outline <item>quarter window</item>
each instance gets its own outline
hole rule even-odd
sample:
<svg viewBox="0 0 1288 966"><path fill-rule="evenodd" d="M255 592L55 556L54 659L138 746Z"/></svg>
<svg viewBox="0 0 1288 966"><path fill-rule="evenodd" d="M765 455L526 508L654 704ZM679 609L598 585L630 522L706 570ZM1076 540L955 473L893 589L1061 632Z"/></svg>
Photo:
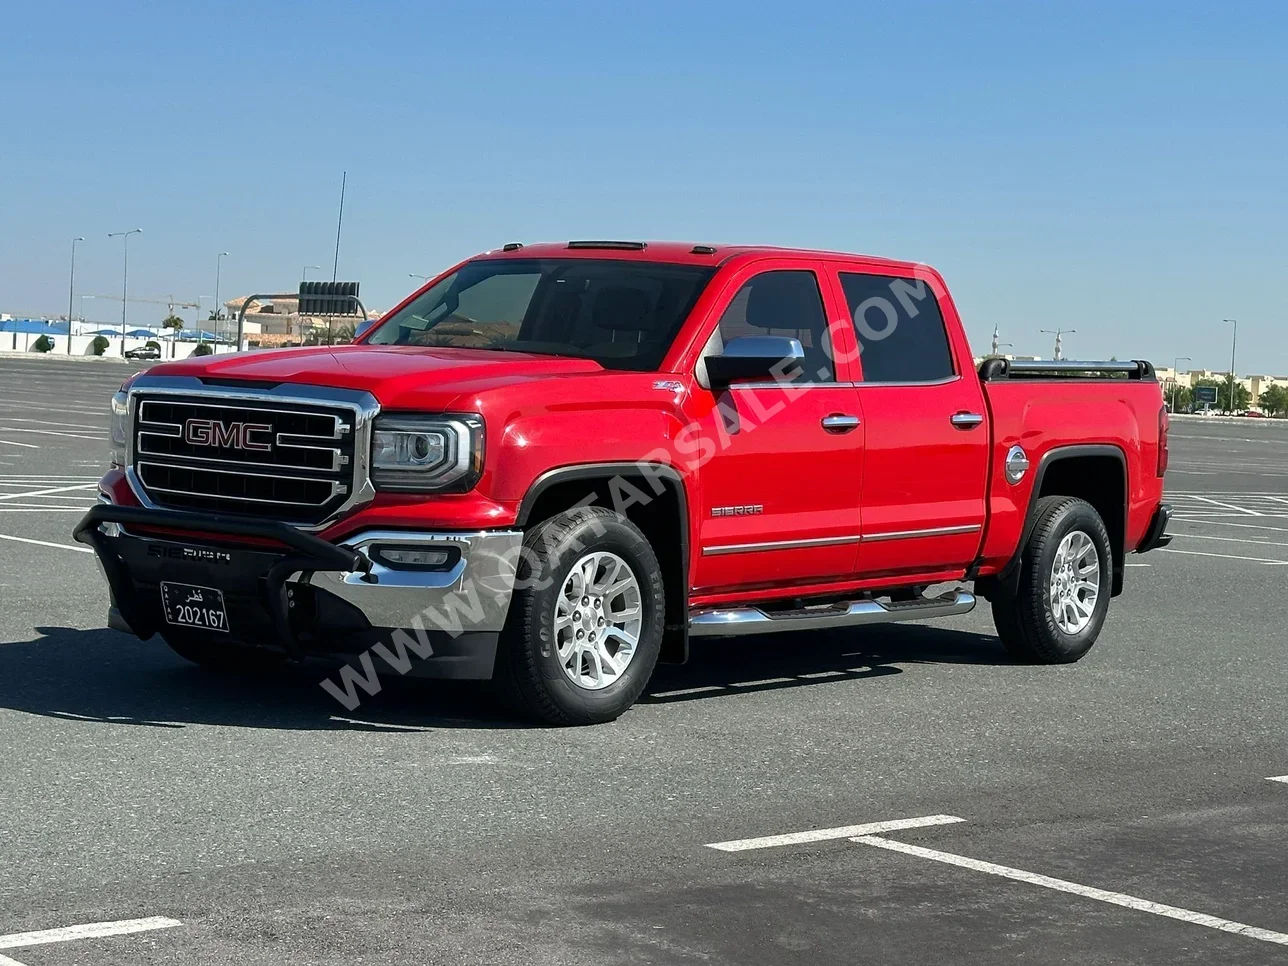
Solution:
<svg viewBox="0 0 1288 966"><path fill-rule="evenodd" d="M924 280L868 274L840 273L841 283L855 329L864 383L930 382L954 376L954 364L942 315L933 291Z"/></svg>

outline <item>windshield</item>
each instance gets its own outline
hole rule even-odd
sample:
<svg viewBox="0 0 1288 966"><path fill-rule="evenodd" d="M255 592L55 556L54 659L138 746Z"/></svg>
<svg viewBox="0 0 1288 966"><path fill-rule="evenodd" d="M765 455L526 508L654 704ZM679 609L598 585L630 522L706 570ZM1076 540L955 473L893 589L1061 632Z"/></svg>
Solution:
<svg viewBox="0 0 1288 966"><path fill-rule="evenodd" d="M593 359L607 368L642 371L658 368L681 325L714 272L710 267L602 259L556 259L482 259L469 262L380 323L366 341L370 344L436 346L518 351Z"/></svg>

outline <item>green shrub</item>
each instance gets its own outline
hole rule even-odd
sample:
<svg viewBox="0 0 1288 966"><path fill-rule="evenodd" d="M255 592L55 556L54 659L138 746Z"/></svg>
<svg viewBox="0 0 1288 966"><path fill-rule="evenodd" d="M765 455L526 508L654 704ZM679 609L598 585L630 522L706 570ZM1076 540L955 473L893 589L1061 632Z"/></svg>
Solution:
<svg viewBox="0 0 1288 966"><path fill-rule="evenodd" d="M47 353L54 348L54 344L48 335L41 334L31 347L32 351L43 353Z"/></svg>
<svg viewBox="0 0 1288 966"><path fill-rule="evenodd" d="M145 348L155 349L160 352L161 347L159 342L155 340L148 340L145 344Z"/></svg>
<svg viewBox="0 0 1288 966"><path fill-rule="evenodd" d="M213 350L209 344L205 343L200 343L193 351L192 355L197 356L204 356L212 354Z"/></svg>
<svg viewBox="0 0 1288 966"><path fill-rule="evenodd" d="M95 337L90 346L91 353L97 356L101 356L109 346L109 340L104 336L100 335Z"/></svg>

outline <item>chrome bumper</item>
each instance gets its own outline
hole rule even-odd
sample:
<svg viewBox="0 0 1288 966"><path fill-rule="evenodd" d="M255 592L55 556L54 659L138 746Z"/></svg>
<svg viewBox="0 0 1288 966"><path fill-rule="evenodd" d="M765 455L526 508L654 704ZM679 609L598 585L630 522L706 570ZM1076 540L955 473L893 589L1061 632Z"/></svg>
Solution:
<svg viewBox="0 0 1288 966"><path fill-rule="evenodd" d="M514 588L517 564L524 534L517 530L429 533L417 531L362 531L339 545L362 554L370 563L369 572L317 571L300 578L317 588L344 600L362 612L373 627L420 628L458 634L465 632L499 632L504 626ZM421 549L446 549L460 556L444 570L392 569L373 557L370 549L376 544L411 546Z"/></svg>

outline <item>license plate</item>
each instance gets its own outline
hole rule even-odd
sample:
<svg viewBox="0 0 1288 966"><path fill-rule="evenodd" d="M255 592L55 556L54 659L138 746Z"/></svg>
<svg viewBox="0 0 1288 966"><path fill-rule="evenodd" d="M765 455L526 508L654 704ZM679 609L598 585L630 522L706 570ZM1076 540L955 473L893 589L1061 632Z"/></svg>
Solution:
<svg viewBox="0 0 1288 966"><path fill-rule="evenodd" d="M225 602L221 591L213 588L163 581L160 585L164 615L167 622L179 626L224 632L229 631Z"/></svg>

